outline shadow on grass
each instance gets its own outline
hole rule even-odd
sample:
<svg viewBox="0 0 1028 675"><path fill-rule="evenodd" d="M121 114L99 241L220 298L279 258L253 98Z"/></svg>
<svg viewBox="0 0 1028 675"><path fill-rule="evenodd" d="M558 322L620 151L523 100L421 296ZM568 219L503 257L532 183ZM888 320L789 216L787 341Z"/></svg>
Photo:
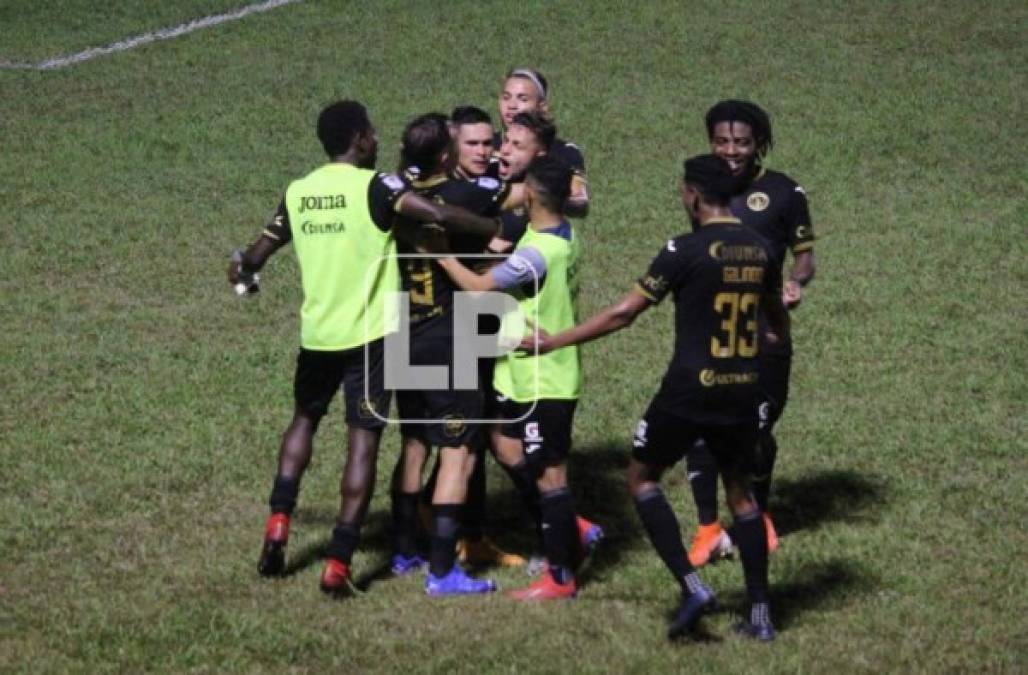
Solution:
<svg viewBox="0 0 1028 675"><path fill-rule="evenodd" d="M846 598L874 592L878 585L878 580L851 559L837 558L829 561L805 564L791 571L785 581L776 581L774 565L772 563L770 591L773 623L778 630L785 629L796 622L805 613L815 609L827 609L844 604ZM735 611L742 617L749 605L744 590L740 588L719 593L719 611Z"/></svg>
<svg viewBox="0 0 1028 675"><path fill-rule="evenodd" d="M317 541L289 551L283 576L292 576L318 563L325 558L336 516L334 511L326 509L314 509L308 507L296 509L295 520L311 527L325 527L325 536ZM375 567L373 572L357 577L354 583L360 590L364 590L376 580L389 576L388 554L392 552L388 529L390 517L387 512L376 511L369 513L361 530L360 551L381 554L387 556L386 562Z"/></svg>
<svg viewBox="0 0 1028 675"><path fill-rule="evenodd" d="M777 531L781 536L802 529L812 529L823 523L844 520L850 521L863 518L873 518L878 506L886 499L885 481L876 475L861 474L850 470L835 470L808 475L795 479L776 479L772 486L770 508Z"/></svg>

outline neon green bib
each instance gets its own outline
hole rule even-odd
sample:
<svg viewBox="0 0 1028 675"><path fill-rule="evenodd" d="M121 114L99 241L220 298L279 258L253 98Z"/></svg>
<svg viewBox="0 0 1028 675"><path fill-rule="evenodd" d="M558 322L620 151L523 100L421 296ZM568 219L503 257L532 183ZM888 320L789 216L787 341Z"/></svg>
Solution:
<svg viewBox="0 0 1028 675"><path fill-rule="evenodd" d="M553 234L536 232L530 225L518 243L518 247L532 247L540 252L546 263L546 274L538 293L533 297L519 298L519 307L527 319L551 335L572 327L576 324L575 299L577 292L577 262L579 253L577 237L573 233L570 241ZM570 346L539 357L510 353L498 359L494 373L494 388L509 399L519 402L547 399L573 400L579 398L581 379L580 357L578 346Z"/></svg>
<svg viewBox="0 0 1028 675"><path fill-rule="evenodd" d="M301 311L301 345L307 349L329 351L350 349L380 338L395 327L386 319L385 304L386 293L399 291L399 272L395 261L396 245L391 232L381 230L372 220L367 199L368 187L376 172L341 163L330 163L293 182L287 190L285 199L295 249L301 273L304 300Z"/></svg>

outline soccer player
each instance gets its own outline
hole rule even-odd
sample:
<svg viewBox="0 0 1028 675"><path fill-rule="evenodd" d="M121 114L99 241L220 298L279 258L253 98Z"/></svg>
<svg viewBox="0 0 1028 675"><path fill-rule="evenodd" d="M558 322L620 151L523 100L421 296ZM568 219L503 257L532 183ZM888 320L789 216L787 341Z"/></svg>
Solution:
<svg viewBox="0 0 1028 675"><path fill-rule="evenodd" d="M763 167L761 162L773 145L772 129L767 113L753 103L726 99L714 105L707 113L705 121L711 151L729 162L734 174L746 180L746 189L731 201L732 214L770 242L775 259L784 262L786 251L791 251L793 259L791 271L783 286L782 301L790 310L800 304L803 287L814 277L813 233L807 200L803 188L786 175ZM770 340L767 326L761 326L760 383L762 394L760 405L759 465L753 483L754 495L763 512L768 530L768 545L771 552L778 548L778 540L768 509L771 476L777 453L777 443L772 431L786 404L793 351L791 339ZM718 519L716 464L709 450L701 442L687 456L687 468L698 514L699 525L690 548L690 561L700 567L721 550L730 549L730 542Z"/></svg>
<svg viewBox="0 0 1028 675"><path fill-rule="evenodd" d="M542 546L548 562L548 572L527 588L512 592L512 598L527 600L574 597L577 591L574 570L579 550L579 533L575 510L567 482L567 458L571 445L572 422L580 388L580 366L577 350L573 348L539 358L512 353L498 359L492 384L507 400L502 436L511 441L495 448L498 458L516 480L531 481L540 494L537 506L541 514ZM574 300L577 290L576 268L579 245L563 209L571 190L572 170L558 158L545 155L535 158L527 170L524 193L531 224L512 255L501 264L480 274L451 256L439 262L460 288L469 291L506 291L519 300L520 309L529 321L547 331L559 331L574 325Z"/></svg>
<svg viewBox="0 0 1028 675"><path fill-rule="evenodd" d="M549 96L549 86L546 78L536 70L528 68L515 68L508 72L504 80L498 103L503 129L495 134L493 143L495 148L501 148L506 132L514 122L514 118L520 113L537 113L546 118L550 119ZM585 218L588 213L589 199L588 183L586 177L584 156L576 144L555 137L547 149L571 167L573 171L573 178L571 194L565 206L565 212L568 216Z"/></svg>
<svg viewBox="0 0 1028 675"><path fill-rule="evenodd" d="M404 574L419 568L423 562L414 549L422 468L429 447L439 447L438 471L433 489L433 528L429 573L425 587L431 596L495 591L494 583L470 578L455 562L457 532L469 474L476 458L468 450L479 442L478 428L468 421L482 418L482 391L454 389L397 392L403 448L394 477L393 509L396 550L391 563L394 574ZM508 185L486 175L473 180L453 179L446 173L451 151L449 121L443 114L431 113L414 118L403 131L400 166L407 168L414 190L435 202L457 205L484 216L496 216L508 197ZM454 326L454 286L448 275L429 258L407 257L400 261L401 284L410 301L411 364L417 366L445 366L450 373L454 365L454 334L469 327ZM473 255L484 251L490 237L451 236L451 251ZM415 246L401 239L398 246L400 254L415 255ZM446 422L416 423L411 420L446 420Z"/></svg>
<svg viewBox="0 0 1028 675"><path fill-rule="evenodd" d="M340 101L327 106L319 115L316 131L330 162L290 184L272 222L227 273L232 284L261 269L270 256L291 241L295 245L305 300L301 309L301 343L294 383L295 413L282 438L277 471L269 500L270 509L258 569L266 577L283 573L291 513L295 507L301 480L311 458L314 434L340 384L345 392L348 451L341 484L341 504L321 579L321 588L332 595L350 591L350 565L373 488L379 439L389 401L382 379L382 337L390 328L383 310L384 293L400 289L396 264L380 264L380 258L396 254L393 227L395 213L417 221L443 222L455 230L488 236L495 231L495 223L457 208L433 203L413 193L400 177L374 172L378 137L363 105L354 101ZM370 297L365 297L365 282L372 278Z"/></svg>
<svg viewBox="0 0 1028 675"><path fill-rule="evenodd" d="M659 390L637 427L627 481L639 516L654 547L682 589L682 603L668 631L671 638L692 630L703 613L714 604L714 594L700 579L687 558L676 517L658 484L664 471L679 461L697 438L704 438L723 478L729 505L735 516L735 531L751 606L749 617L737 627L743 634L763 640L774 639L768 603L768 555L765 526L759 508L750 495L748 469L757 434L758 324L766 316L767 325L784 338L788 332L788 319L780 299L780 270L770 245L731 214L730 200L742 188L743 178L733 175L728 162L713 155L702 155L685 161L682 199L695 231L669 240L638 284L620 302L603 310L579 326L539 340L538 351L549 355L629 326L637 316L672 292L675 303L675 350Z"/></svg>
<svg viewBox="0 0 1028 675"><path fill-rule="evenodd" d="M456 153L456 165L453 172L455 177L467 180L473 180L488 174L493 157L494 147L493 129L491 117L483 109L473 106L457 106L451 113L450 122Z"/></svg>

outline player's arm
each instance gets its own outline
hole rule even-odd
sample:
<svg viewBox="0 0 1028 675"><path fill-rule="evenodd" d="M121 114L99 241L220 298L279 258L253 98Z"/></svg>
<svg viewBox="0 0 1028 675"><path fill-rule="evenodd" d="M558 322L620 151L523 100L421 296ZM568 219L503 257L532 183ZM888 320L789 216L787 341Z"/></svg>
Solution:
<svg viewBox="0 0 1028 675"><path fill-rule="evenodd" d="M588 215L590 196L588 182L586 177L584 156L578 147L573 144L566 144L561 150L561 158L572 168L573 172L570 195L564 206L565 214L571 217L584 218Z"/></svg>
<svg viewBox="0 0 1028 675"><path fill-rule="evenodd" d="M540 335L537 345L538 354L544 354L565 347L585 343L630 326L639 315L655 303L637 287L631 290L618 302L600 311L581 324L551 336ZM531 349L530 339L527 348Z"/></svg>
<svg viewBox="0 0 1028 675"><path fill-rule="evenodd" d="M508 210L520 207L524 205L525 186L523 182L513 183L508 184L508 188L499 210Z"/></svg>
<svg viewBox="0 0 1028 675"><path fill-rule="evenodd" d="M249 245L242 254L240 260L234 260L230 262L227 275L230 284L234 285L240 282L240 277L251 275L260 271L271 256L291 240L291 233L288 215L284 200L280 204L272 221L264 229L258 239Z"/></svg>
<svg viewBox="0 0 1028 675"><path fill-rule="evenodd" d="M524 285L542 281L546 273L546 263L541 253L533 247L521 247L501 263L481 273L476 272L463 265L457 258L451 257L442 258L438 262L458 287L466 291L482 291L515 289Z"/></svg>
<svg viewBox="0 0 1028 675"><path fill-rule="evenodd" d="M770 291L761 295L760 304L760 310L767 317L767 331L766 336L771 343L779 343L788 339L790 330L790 318L786 306L782 300L782 296L776 291Z"/></svg>
<svg viewBox="0 0 1028 675"><path fill-rule="evenodd" d="M584 218L588 215L589 207L589 193L588 184L583 176L576 173L572 179L571 192L565 204L564 212L571 217Z"/></svg>
<svg viewBox="0 0 1028 675"><path fill-rule="evenodd" d="M407 192L397 201L396 210L400 215L420 222L431 223L440 223L449 234L465 234L485 238L492 237L497 233L499 226L496 220L479 216L463 208L457 206L437 203L412 192Z"/></svg>
<svg viewBox="0 0 1028 675"><path fill-rule="evenodd" d="M782 288L782 302L790 309L796 307L801 301L804 287L815 277L815 263L813 247L815 238L811 223L808 200L802 187L796 185L794 189L787 216L789 237L793 260L791 271Z"/></svg>

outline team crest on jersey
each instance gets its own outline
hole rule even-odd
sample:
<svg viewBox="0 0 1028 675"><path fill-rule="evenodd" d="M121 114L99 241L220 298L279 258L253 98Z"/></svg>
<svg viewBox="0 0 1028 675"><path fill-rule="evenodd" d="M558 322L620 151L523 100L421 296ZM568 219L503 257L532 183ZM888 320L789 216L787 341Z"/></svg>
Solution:
<svg viewBox="0 0 1028 675"><path fill-rule="evenodd" d="M765 210L769 206L770 202L769 196L766 193L757 191L749 195L746 202L749 209L753 211L758 212Z"/></svg>

